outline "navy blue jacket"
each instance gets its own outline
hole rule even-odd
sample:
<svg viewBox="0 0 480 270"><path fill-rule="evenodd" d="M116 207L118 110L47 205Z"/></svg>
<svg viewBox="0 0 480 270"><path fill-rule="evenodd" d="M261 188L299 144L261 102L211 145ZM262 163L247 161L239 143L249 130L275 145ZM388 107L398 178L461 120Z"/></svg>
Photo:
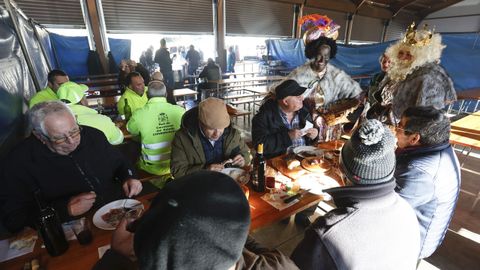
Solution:
<svg viewBox="0 0 480 270"><path fill-rule="evenodd" d="M287 152L287 148L293 144L288 134L289 130L284 123L280 115L278 106L276 100L269 99L261 106L258 113L252 118L252 139L255 146L263 142L264 157L271 158L285 154ZM305 126L307 120L313 123L312 117L304 105L304 107L298 111L301 129ZM314 143L315 140L311 140L308 136L304 136L306 145L310 145Z"/></svg>
<svg viewBox="0 0 480 270"><path fill-rule="evenodd" d="M460 185L461 179L459 163L453 149L448 142L442 144L425 147L416 147L406 148L397 152L397 164L395 174L397 184L396 191L414 208L420 225L421 241L421 248L419 258L425 258L430 256L442 242L447 230L452 217L459 194Z"/></svg>

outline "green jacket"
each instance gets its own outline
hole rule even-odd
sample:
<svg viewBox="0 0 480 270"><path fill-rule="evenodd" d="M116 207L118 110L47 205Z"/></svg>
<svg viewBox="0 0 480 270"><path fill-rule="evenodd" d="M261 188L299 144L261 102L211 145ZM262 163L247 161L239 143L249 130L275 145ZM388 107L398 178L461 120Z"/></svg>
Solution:
<svg viewBox="0 0 480 270"><path fill-rule="evenodd" d="M165 97L156 97L148 100L147 104L142 108L135 111L127 124L127 129L133 136L140 135L141 143L141 157L139 163L140 168L152 174L161 175L165 175L170 174L170 163L171 143L174 137L175 133L181 126L181 120L185 111L182 107L168 103Z"/></svg>
<svg viewBox="0 0 480 270"><path fill-rule="evenodd" d="M172 143L171 162L171 173L175 178L183 176L206 168L206 161L201 141L199 136L201 136L199 128L198 117L198 106L186 112L182 120L182 126L180 130L176 132L175 137ZM240 154L244 157L246 166L250 163L251 159L250 150L241 137L240 132L231 126L231 125L225 129L223 136L224 136L223 147L224 151L223 155L225 160L231 158L232 152L235 148L240 147Z"/></svg>
<svg viewBox="0 0 480 270"><path fill-rule="evenodd" d="M138 109L143 107L147 102L148 101L147 94L147 87L145 87L143 96L139 96L136 92L131 89L127 87L126 87L125 91L120 98L117 104L117 108L120 115L124 115L125 99L128 99L128 103L131 109L132 114Z"/></svg>
<svg viewBox="0 0 480 270"><path fill-rule="evenodd" d="M124 137L122 131L114 124L110 118L104 115L100 114L95 110L82 105L76 104L68 104L76 116L78 124L95 128L103 132L110 144L117 145L123 142Z"/></svg>
<svg viewBox="0 0 480 270"><path fill-rule="evenodd" d="M47 86L47 87L42 90L38 92L30 99L29 104L29 108L31 108L36 104L47 101L58 100L59 100L58 96L57 95L51 88Z"/></svg>

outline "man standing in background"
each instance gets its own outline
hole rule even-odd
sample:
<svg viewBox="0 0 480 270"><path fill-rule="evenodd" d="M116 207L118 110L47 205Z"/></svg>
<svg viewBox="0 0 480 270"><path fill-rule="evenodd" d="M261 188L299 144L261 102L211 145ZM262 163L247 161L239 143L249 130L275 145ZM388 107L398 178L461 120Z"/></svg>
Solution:
<svg viewBox="0 0 480 270"><path fill-rule="evenodd" d="M190 45L190 48L185 57L188 63L188 74L190 75L194 75L199 66L200 62L200 54L194 49L194 45Z"/></svg>
<svg viewBox="0 0 480 270"><path fill-rule="evenodd" d="M166 41L165 39L161 39L160 44L161 45L160 49L156 51L154 59L154 62L159 64L160 68L160 70L164 76L166 87L172 89L174 88L174 82L172 66L172 60L170 57L170 53L167 48L166 45Z"/></svg>
<svg viewBox="0 0 480 270"><path fill-rule="evenodd" d="M233 73L235 73L235 69L234 69L236 61L236 55L234 51L233 46L230 46L228 49L227 65L227 69L226 72Z"/></svg>

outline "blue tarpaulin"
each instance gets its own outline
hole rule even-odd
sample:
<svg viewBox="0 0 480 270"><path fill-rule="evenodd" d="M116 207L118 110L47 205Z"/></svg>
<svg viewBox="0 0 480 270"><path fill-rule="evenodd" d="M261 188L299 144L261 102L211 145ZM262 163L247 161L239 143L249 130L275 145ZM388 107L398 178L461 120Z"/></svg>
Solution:
<svg viewBox="0 0 480 270"><path fill-rule="evenodd" d="M131 40L127 39L119 39L109 38L108 40L109 42L110 50L117 65L119 65L122 59L130 59L131 51Z"/></svg>
<svg viewBox="0 0 480 270"><path fill-rule="evenodd" d="M86 36L80 36L74 37L58 35L51 32L50 37L54 48L54 52L58 60L59 68L65 71L70 77L84 76L88 75L87 58L88 58L89 48L88 41ZM124 39L117 39L109 38L110 49L116 62L119 63L121 59L130 59L131 41Z"/></svg>
<svg viewBox="0 0 480 270"><path fill-rule="evenodd" d="M480 41L476 41L478 34L443 34L441 42L447 46L444 50L441 60L441 64L447 71L453 80L457 91L480 87ZM380 56L392 42L378 44L349 46L338 45L337 57L331 60L332 64L342 69L350 75L373 75L381 71L378 60ZM303 41L299 39L290 39L282 40L267 40L267 45L270 55L275 60L282 60L286 68L293 69L307 61L304 55L304 48Z"/></svg>
<svg viewBox="0 0 480 270"><path fill-rule="evenodd" d="M50 36L56 57L58 60L58 67L67 73L70 77L83 76L88 75L87 60L89 49L88 40L86 36L68 37L52 33L50 33Z"/></svg>

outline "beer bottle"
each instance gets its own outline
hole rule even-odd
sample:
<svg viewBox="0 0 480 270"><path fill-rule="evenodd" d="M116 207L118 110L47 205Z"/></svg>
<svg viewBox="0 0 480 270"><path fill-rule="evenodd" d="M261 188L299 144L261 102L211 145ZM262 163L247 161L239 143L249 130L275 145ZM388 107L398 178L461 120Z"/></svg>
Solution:
<svg viewBox="0 0 480 270"><path fill-rule="evenodd" d="M127 121L131 118L132 114L132 111L130 105L128 103L128 99L123 100L125 101L124 109L125 119Z"/></svg>
<svg viewBox="0 0 480 270"><path fill-rule="evenodd" d="M55 210L51 207L45 205L43 199L41 195L40 190L37 190L34 195L38 207L40 211L38 217L36 221L36 226L43 241L47 251L51 256L57 256L62 254L68 249L69 245L67 241L59 218Z"/></svg>
<svg viewBox="0 0 480 270"><path fill-rule="evenodd" d="M263 144L258 144L257 148L257 152L255 157L254 159L252 172L251 176L253 185L256 192L264 192L265 190L265 174L266 164L265 159L263 155Z"/></svg>

